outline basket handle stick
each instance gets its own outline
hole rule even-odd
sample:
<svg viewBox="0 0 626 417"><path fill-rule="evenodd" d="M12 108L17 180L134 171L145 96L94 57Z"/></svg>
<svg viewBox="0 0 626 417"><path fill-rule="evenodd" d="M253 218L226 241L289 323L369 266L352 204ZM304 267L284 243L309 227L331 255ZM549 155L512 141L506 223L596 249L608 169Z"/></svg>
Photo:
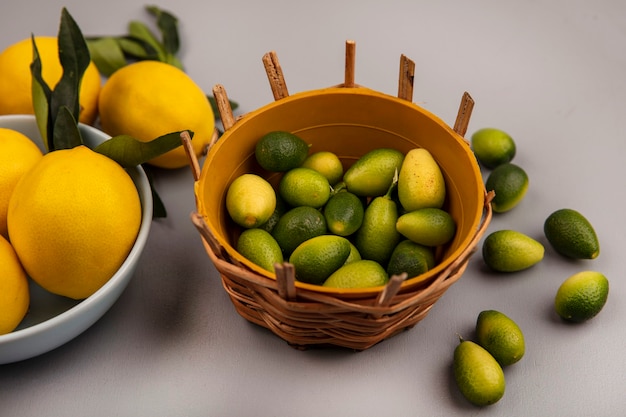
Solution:
<svg viewBox="0 0 626 417"><path fill-rule="evenodd" d="M201 172L197 157L191 143L191 137L188 131L185 130L180 133L181 140L186 154L189 160L194 180L197 182L200 178Z"/></svg>
<svg viewBox="0 0 626 417"><path fill-rule="evenodd" d="M354 40L346 40L345 61L345 66L344 87L351 88L355 87L355 79L356 45Z"/></svg>
<svg viewBox="0 0 626 417"><path fill-rule="evenodd" d="M274 266L277 282L277 288L279 296L285 300L289 301L296 299L295 276L295 268L293 264L286 262L273 264Z"/></svg>
<svg viewBox="0 0 626 417"><path fill-rule="evenodd" d="M405 100L411 102L413 98L414 73L415 71L415 63L410 59L403 54L402 53L400 59L399 74L398 93L398 97Z"/></svg>
<svg viewBox="0 0 626 417"><path fill-rule="evenodd" d="M224 130L227 130L234 125L235 121L230 103L224 86L220 84L216 84L213 88L213 92Z"/></svg>
<svg viewBox="0 0 626 417"><path fill-rule="evenodd" d="M385 307L389 305L400 289L402 284L408 276L406 272L401 273L403 274L396 275L392 275L387 284L379 295L375 302L375 306L380 307ZM373 314L374 317L380 317L380 314Z"/></svg>
<svg viewBox="0 0 626 417"><path fill-rule="evenodd" d="M200 234L208 244L213 252L217 255L223 257L221 258L228 259L224 255L222 247L210 230L203 217L196 211L192 212L190 217L192 222L199 232Z"/></svg>
<svg viewBox="0 0 626 417"><path fill-rule="evenodd" d="M460 104L457 116L453 130L461 136L464 137L467 131L471 115L474 105L474 101L468 92L464 92Z"/></svg>
<svg viewBox="0 0 626 417"><path fill-rule="evenodd" d="M272 91L275 101L289 96L288 90L284 78L282 70L277 55L275 51L270 51L264 55L262 59Z"/></svg>

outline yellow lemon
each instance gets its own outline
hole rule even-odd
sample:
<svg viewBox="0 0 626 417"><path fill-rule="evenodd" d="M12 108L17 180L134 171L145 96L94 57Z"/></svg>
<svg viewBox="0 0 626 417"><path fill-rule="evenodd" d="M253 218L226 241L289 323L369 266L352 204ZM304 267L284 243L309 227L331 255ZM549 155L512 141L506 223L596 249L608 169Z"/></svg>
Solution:
<svg viewBox="0 0 626 417"><path fill-rule="evenodd" d="M33 58L32 38L27 38L7 47L0 55L0 114L34 114L32 99L32 76L30 68ZM101 88L101 75L92 61L85 72L82 78L79 95L79 100L81 108L79 121L88 124L93 124L98 112L98 99ZM58 43L56 37L34 37L42 64L42 77L52 90L61 78L63 72L58 53Z"/></svg>
<svg viewBox="0 0 626 417"><path fill-rule="evenodd" d="M140 61L123 67L112 74L103 86L99 100L100 121L103 130L111 136L126 134L146 142L169 133L186 130L194 131L192 142L195 154L199 157L204 151L214 132L215 117L208 98L201 88L183 71L169 64L156 61ZM164 168L179 168L189 164L185 149L181 146L149 161L153 165Z"/></svg>
<svg viewBox="0 0 626 417"><path fill-rule="evenodd" d="M28 137L17 131L5 128L0 128L0 234L8 239L7 222L7 215L9 200L15 186L23 174L29 170L41 159L42 155L40 150Z"/></svg>
<svg viewBox="0 0 626 417"><path fill-rule="evenodd" d="M248 228L253 228L261 226L268 221L273 214L276 208L276 194L270 183L259 175L248 173L240 176L235 179L228 188L226 198L226 209L233 221L243 227Z"/></svg>
<svg viewBox="0 0 626 417"><path fill-rule="evenodd" d="M123 263L136 239L141 221L141 206L136 187L125 170L114 161L83 146L79 146L72 149L54 151L45 155L37 165L22 177L16 186L9 203L8 216L8 229L11 242L28 275L42 287L53 293L75 299L82 299L91 295L110 279Z"/></svg>
<svg viewBox="0 0 626 417"><path fill-rule="evenodd" d="M13 248L7 240L0 236L0 312L0 335L12 332L19 324L23 319L27 312L30 299L27 276L21 265L19 260Z"/></svg>

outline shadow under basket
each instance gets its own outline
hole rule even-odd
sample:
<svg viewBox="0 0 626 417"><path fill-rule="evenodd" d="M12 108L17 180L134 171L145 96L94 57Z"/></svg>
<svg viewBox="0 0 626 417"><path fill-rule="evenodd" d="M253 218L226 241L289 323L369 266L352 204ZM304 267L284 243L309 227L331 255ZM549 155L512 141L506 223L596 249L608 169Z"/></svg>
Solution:
<svg viewBox="0 0 626 417"><path fill-rule="evenodd" d="M338 346L356 350L364 350L416 324L426 316L434 304L462 275L491 219L491 193L486 193L478 165L468 143L464 138L474 101L466 92L463 96L454 129L450 128L437 117L412 102L413 62L401 56L398 98L353 84L353 43L347 42L345 82L337 86L289 95L275 53L270 52L263 58L275 101L237 119L233 118L224 89L218 84L214 90L225 131L221 138L211 143L202 170L195 158L190 154L197 210L191 217L201 236L204 247L220 275L223 285L239 314L247 320L268 329L295 348ZM395 148L405 153L416 147L427 148L438 163L444 175L447 195L444 207L455 220L457 231L453 240L437 251L437 265L422 275L407 278L406 274L392 276L386 286L358 289L329 288L295 281L294 266L286 262L277 266L275 274L264 270L241 256L234 248L240 229L231 221L225 208L225 198L229 184L243 173L257 173L276 185L281 175L264 171L257 163L254 154L256 142L265 134L276 130L291 131L311 145L310 153L322 150L334 152L340 157L346 169L367 151L384 147Z"/></svg>

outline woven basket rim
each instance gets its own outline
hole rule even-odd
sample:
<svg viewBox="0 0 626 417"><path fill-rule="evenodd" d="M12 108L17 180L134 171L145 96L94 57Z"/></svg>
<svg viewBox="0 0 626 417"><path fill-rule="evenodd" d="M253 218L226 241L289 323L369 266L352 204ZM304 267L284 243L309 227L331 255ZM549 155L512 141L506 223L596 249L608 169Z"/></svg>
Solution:
<svg viewBox="0 0 626 417"><path fill-rule="evenodd" d="M273 277L260 274L233 258L217 239L205 221L205 217L196 211L191 214L191 219L201 236L204 248L221 275L236 276L255 285L273 290L281 294L282 299L298 299L317 301L323 301L331 305L347 302L364 303L370 306L373 299L379 299L384 300L386 291L391 291L386 301L378 306L396 304L399 299L394 299L423 293L423 291L432 291L432 288L445 281L459 270L464 268L476 249L480 240L484 235L491 221L493 214L491 202L495 193L491 191L484 194L484 209L480 224L469 243L458 257L430 281L420 286L403 286L406 276L392 276L386 285L356 292L327 292L318 290L319 286L310 285L305 287L298 286L292 278L280 273L281 269L291 264L285 261L282 265L276 264L277 272ZM289 279L293 281L284 282Z"/></svg>

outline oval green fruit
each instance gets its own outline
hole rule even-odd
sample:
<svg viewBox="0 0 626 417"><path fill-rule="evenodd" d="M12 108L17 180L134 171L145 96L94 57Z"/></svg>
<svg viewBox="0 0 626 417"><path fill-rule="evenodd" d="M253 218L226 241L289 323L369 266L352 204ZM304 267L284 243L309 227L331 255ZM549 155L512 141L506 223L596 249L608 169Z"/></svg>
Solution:
<svg viewBox="0 0 626 417"><path fill-rule="evenodd" d="M475 132L471 138L472 149L478 161L487 168L492 169L502 164L510 162L514 157L516 153L516 146L512 137L507 133L499 129L493 128L484 128Z"/></svg>
<svg viewBox="0 0 626 417"><path fill-rule="evenodd" d="M375 261L362 259L344 265L332 274L322 285L326 287L339 288L365 288L385 285L388 281L388 275L382 266Z"/></svg>
<svg viewBox="0 0 626 417"><path fill-rule="evenodd" d="M307 157L309 150L309 145L297 135L284 131L273 131L266 134L256 143L255 150L255 157L260 166L268 171L281 172L285 172L301 165Z"/></svg>
<svg viewBox="0 0 626 417"><path fill-rule="evenodd" d="M280 196L285 202L293 207L300 206L308 206L316 208L322 207L330 198L331 188L326 177L314 170L309 168L298 167L290 170L285 173L279 182L278 191Z"/></svg>
<svg viewBox="0 0 626 417"><path fill-rule="evenodd" d="M555 308L558 315L565 320L573 322L582 322L590 319L596 316L603 308L607 301L609 292L609 280L602 274L595 271L582 271L571 276L563 282L557 291L555 298Z"/></svg>
<svg viewBox="0 0 626 417"><path fill-rule="evenodd" d="M247 259L264 269L271 272L275 272L274 268L274 264L283 262L283 255L280 247L277 241L273 238L271 234L263 229L256 228L252 229L247 229L242 232L237 241L236 250Z"/></svg>
<svg viewBox="0 0 626 417"><path fill-rule="evenodd" d="M487 350L498 362L502 367L510 365L519 361L525 355L525 341L524 336L520 328L514 321L504 314L498 311L492 310L484 310L478 316L476 326L476 331L477 343Z"/></svg>
<svg viewBox="0 0 626 417"><path fill-rule="evenodd" d="M323 209L323 213L325 217L329 231L340 236L348 236L353 234L360 228L363 221L365 210L360 198L349 191L343 190L331 196Z"/></svg>
<svg viewBox="0 0 626 417"><path fill-rule="evenodd" d="M396 171L400 171L404 158L404 154L396 149L386 148L379 148L368 152L359 158L345 173L343 177L343 181L349 191L359 196L367 196L371 197L380 196L386 194L394 179Z"/></svg>
<svg viewBox="0 0 626 417"><path fill-rule="evenodd" d="M487 179L485 186L488 191L495 190L495 195L492 201L492 207L494 212L500 213L509 211L519 204L527 193L529 182L527 173L520 166L510 163L506 163L498 166L491 172Z"/></svg>
<svg viewBox="0 0 626 417"><path fill-rule="evenodd" d="M579 212L571 209L561 209L550 214L544 223L544 233L551 246L559 253L564 256L574 259L594 259L598 257L600 250L599 240L593 227L589 221Z"/></svg>
<svg viewBox="0 0 626 417"><path fill-rule="evenodd" d="M438 164L430 152L422 147L410 150L406 155L399 173L398 184L398 198L403 208L407 211L411 211L423 208L430 207L440 208L443 206L446 194L446 186L443 174Z"/></svg>
<svg viewBox="0 0 626 417"><path fill-rule="evenodd" d="M441 209L435 208L423 208L403 214L399 217L396 224L396 228L400 234L414 242L422 245L434 247L442 245L448 242L453 238L456 231L456 226L454 220L449 213Z"/></svg>
<svg viewBox="0 0 626 417"><path fill-rule="evenodd" d="M499 401L504 395L506 383L502 368L489 352L479 345L471 341L462 340L456 347L454 353L453 370L456 383L459 389L465 398L473 404L479 406L485 406L493 404Z"/></svg>
<svg viewBox="0 0 626 417"><path fill-rule="evenodd" d="M407 278L415 277L424 273L431 269L435 263L434 254L432 248L418 244L407 239L402 241L394 248L387 266L387 272L389 276L402 274L403 272L407 272Z"/></svg>
<svg viewBox="0 0 626 417"><path fill-rule="evenodd" d="M272 231L272 235L279 244L285 255L289 255L303 242L313 237L325 234L327 231L326 223L323 214L318 210L314 208L306 206L299 206L289 210L280 218Z"/></svg>
<svg viewBox="0 0 626 417"><path fill-rule="evenodd" d="M344 172L342 162L336 154L329 151L318 151L308 156L301 165L301 167L311 168L319 172L327 178L328 182L332 185L337 183L342 179Z"/></svg>
<svg viewBox="0 0 626 417"><path fill-rule="evenodd" d="M504 272L514 272L524 270L538 263L543 259L544 253L544 248L541 243L522 233L512 230L500 230L492 233L485 238L482 248L482 254L485 264L495 271Z"/></svg>
<svg viewBox="0 0 626 417"><path fill-rule="evenodd" d="M350 254L350 242L344 237L332 235L321 235L307 240L299 245L292 253L288 261L294 265L297 280L303 282L320 285L334 272L344 264Z"/></svg>
<svg viewBox="0 0 626 417"><path fill-rule="evenodd" d="M401 239L401 235L396 229L396 223L398 218L397 205L388 195L375 197L366 208L361 226L357 231L355 236L354 243L363 259L367 259L375 261L382 265L386 265L395 247Z"/></svg>
<svg viewBox="0 0 626 417"><path fill-rule="evenodd" d="M362 258L358 250L355 245L351 242L350 243L350 249L351 247L350 253L348 257L345 262L345 264L346 264L357 261L357 260L361 260Z"/></svg>

